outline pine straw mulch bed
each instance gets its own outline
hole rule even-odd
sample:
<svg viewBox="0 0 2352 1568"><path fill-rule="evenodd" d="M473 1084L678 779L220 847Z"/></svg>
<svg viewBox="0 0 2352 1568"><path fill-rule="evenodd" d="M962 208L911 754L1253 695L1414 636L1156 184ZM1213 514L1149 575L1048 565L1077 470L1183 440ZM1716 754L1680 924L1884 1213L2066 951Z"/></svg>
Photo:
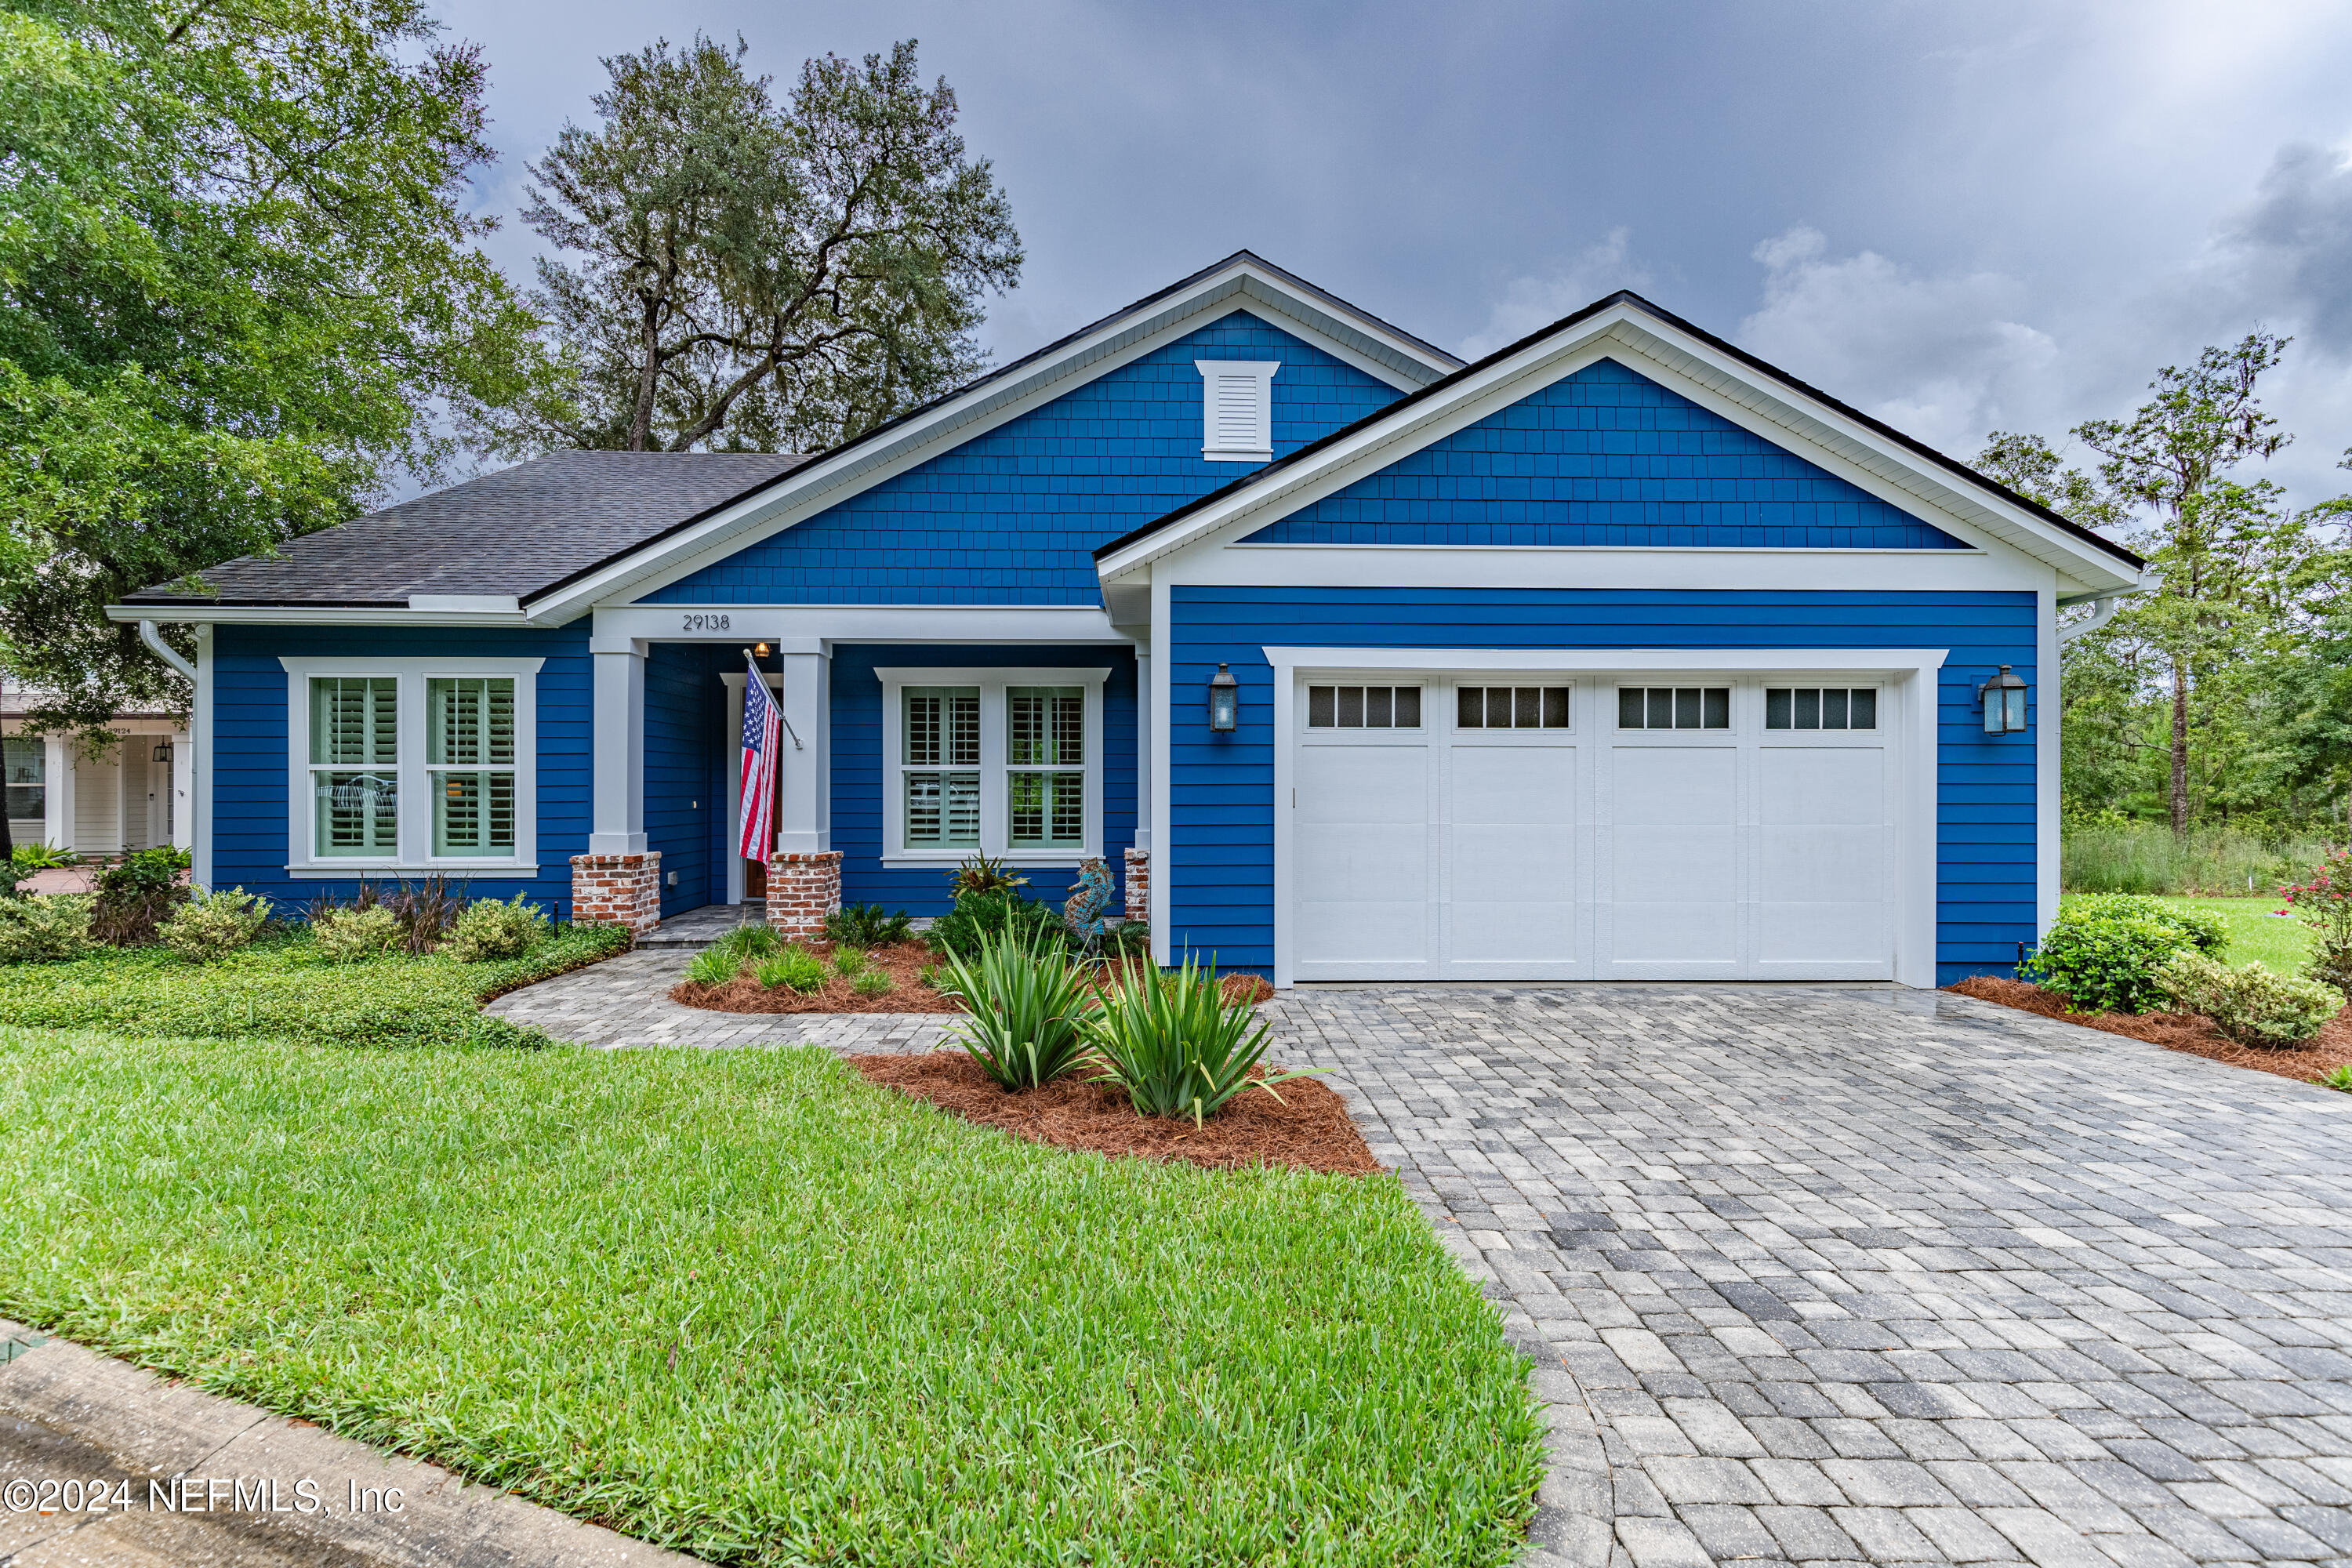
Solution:
<svg viewBox="0 0 2352 1568"><path fill-rule="evenodd" d="M1948 988L1966 995L2239 1067L2310 1082L2336 1067L2352 1063L2352 1006L2345 1009L2305 1046L2291 1049L2247 1047L2225 1038L2204 1016L2162 1013L2138 1015L2072 1012L2058 994L2029 983L1979 974L1961 981Z"/></svg>
<svg viewBox="0 0 2352 1568"><path fill-rule="evenodd" d="M846 1058L865 1078L973 1122L998 1128L1028 1140L1066 1148L1160 1160L1180 1159L1213 1170L1283 1165L1325 1173L1371 1174L1381 1170L1337 1092L1317 1079L1294 1079L1273 1090L1245 1089L1198 1129L1192 1121L1139 1117L1122 1089L1087 1082L1084 1070L1034 1089L1011 1093L998 1088L962 1050L942 1050L925 1055L861 1055Z"/></svg>
<svg viewBox="0 0 2352 1568"><path fill-rule="evenodd" d="M690 1007L748 1014L956 1014L964 1011L957 1001L920 981L922 970L939 962L939 956L922 942L912 941L867 950L868 967L883 970L893 981L893 990L873 997L856 994L851 980L831 974L819 991L802 993L787 987L765 988L750 973L740 972L725 984L713 985L685 980L668 992L671 1000ZM1275 995L1273 985L1262 976L1234 973L1221 982L1226 1000L1261 1003ZM803 943L813 952L830 961L831 943Z"/></svg>

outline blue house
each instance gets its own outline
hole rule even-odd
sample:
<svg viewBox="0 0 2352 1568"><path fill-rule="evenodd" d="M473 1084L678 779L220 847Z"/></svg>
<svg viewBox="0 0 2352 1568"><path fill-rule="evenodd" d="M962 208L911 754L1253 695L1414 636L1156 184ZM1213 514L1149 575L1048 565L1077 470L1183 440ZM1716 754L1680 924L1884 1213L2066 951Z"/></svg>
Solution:
<svg viewBox="0 0 2352 1568"><path fill-rule="evenodd" d="M197 879L293 900L433 871L641 929L699 906L758 901L794 930L844 900L936 913L958 860L1003 856L1056 897L1088 857L1108 861L1164 959L1195 952L1290 983L1338 979L1885 979L1920 986L2013 964L2056 907L2058 611L2135 590L2139 559L1631 294L1616 294L1471 365L1244 252L833 450L812 455L562 453L451 488L209 572L204 595L159 587L112 608L121 620L197 625L192 817ZM739 725L754 663L785 719L772 853L739 855Z"/></svg>

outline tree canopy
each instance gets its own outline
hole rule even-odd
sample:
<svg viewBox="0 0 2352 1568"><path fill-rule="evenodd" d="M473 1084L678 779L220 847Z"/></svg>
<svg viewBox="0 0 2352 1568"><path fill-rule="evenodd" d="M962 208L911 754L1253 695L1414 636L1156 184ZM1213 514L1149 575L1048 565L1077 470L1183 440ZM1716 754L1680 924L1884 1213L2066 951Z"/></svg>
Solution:
<svg viewBox="0 0 2352 1568"><path fill-rule="evenodd" d="M492 157L483 135L484 65L474 47L443 43L421 0L8 0L0 13L0 658L49 696L34 721L94 728L122 704L180 697L178 679L101 611L110 600L352 517L403 468L430 477L451 452L430 416L438 399L488 408L527 397L539 373L531 312L473 243L490 224L465 215L459 200L467 174Z"/></svg>
<svg viewBox="0 0 2352 1568"><path fill-rule="evenodd" d="M745 72L741 40L731 49L699 36L682 50L663 43L604 60L610 85L593 100L597 127L568 125L538 163L524 220L561 252L541 261L536 296L566 379L556 395L484 412L478 424L486 446L516 453L551 448L803 450L831 446L970 378L983 363L973 338L983 290L1010 289L1024 259L1008 205L987 161L967 155L950 87L919 79L913 40L856 64L831 55L807 61L787 103L773 102L768 79Z"/></svg>

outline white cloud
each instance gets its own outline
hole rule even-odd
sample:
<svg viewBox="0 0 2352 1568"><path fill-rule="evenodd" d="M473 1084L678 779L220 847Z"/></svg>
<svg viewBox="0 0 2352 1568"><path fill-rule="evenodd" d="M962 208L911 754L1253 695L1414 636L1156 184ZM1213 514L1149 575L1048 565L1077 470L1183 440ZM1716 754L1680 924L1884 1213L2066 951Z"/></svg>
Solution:
<svg viewBox="0 0 2352 1568"><path fill-rule="evenodd" d="M1619 289L1644 290L1652 287L1651 272L1631 256L1629 229L1621 226L1611 231L1604 240L1586 247L1560 269L1542 277L1521 277L1507 282L1491 310L1486 326L1462 342L1460 351L1466 359L1477 360Z"/></svg>
<svg viewBox="0 0 2352 1568"><path fill-rule="evenodd" d="M1994 428L2036 428L2051 413L2059 348L2049 334L2021 321L2030 290L2021 280L1990 269L1927 277L1872 250L1832 256L1826 236L1799 226L1758 244L1751 255L1766 269L1761 307L1740 322L1736 341L1770 363L1947 453L1966 458Z"/></svg>

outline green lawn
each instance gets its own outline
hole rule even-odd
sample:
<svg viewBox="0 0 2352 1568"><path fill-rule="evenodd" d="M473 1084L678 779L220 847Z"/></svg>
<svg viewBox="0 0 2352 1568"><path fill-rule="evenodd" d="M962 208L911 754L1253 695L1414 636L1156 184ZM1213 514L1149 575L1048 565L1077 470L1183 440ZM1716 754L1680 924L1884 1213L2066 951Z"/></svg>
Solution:
<svg viewBox="0 0 2352 1568"><path fill-rule="evenodd" d="M2225 962L2240 964L2258 961L2271 970L2287 977L2298 974L2310 952L2311 939L2307 929L2298 920L2272 918L2272 912L2290 906L2273 894L2263 899L2191 897L2166 897L2162 902L2220 916L2228 932L2228 945L2219 956Z"/></svg>
<svg viewBox="0 0 2352 1568"><path fill-rule="evenodd" d="M1396 1182L1282 1173L1218 1173L1049 1150L960 1122L865 1083L821 1050L585 1052L424 1046L396 1050L0 1029L0 1313L720 1562L770 1563L1499 1563L1513 1554L1542 1468L1537 1415L1494 1308L1454 1267ZM12 1013L35 987L0 971Z"/></svg>

